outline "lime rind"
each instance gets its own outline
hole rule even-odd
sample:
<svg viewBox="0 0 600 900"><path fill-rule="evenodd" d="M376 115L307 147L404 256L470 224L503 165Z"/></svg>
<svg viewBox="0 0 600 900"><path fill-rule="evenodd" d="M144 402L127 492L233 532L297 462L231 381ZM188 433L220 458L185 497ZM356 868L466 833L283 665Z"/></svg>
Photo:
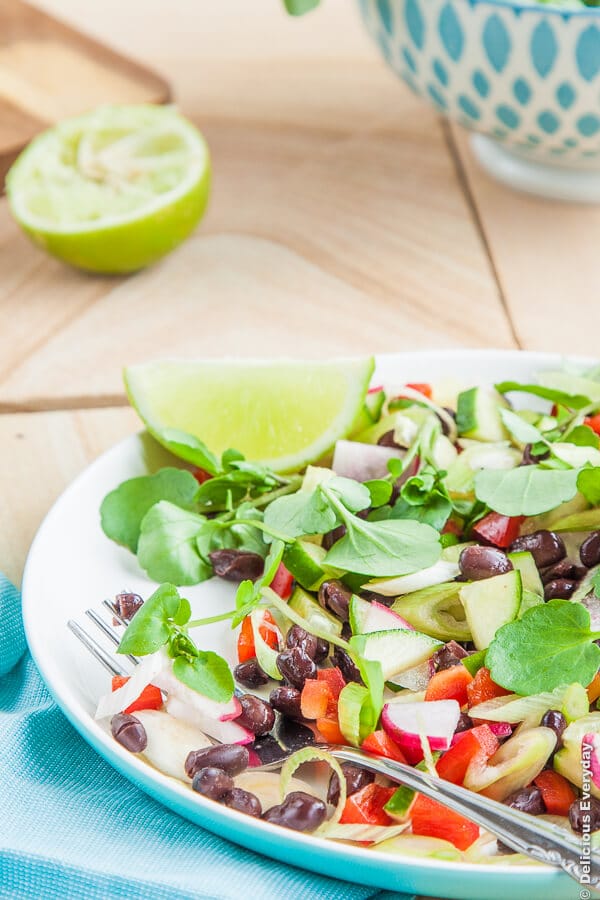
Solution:
<svg viewBox="0 0 600 900"><path fill-rule="evenodd" d="M296 471L321 458L330 451L336 441L349 433L364 399L374 367L373 358L356 358L324 362L232 360L193 361L165 360L128 367L123 375L129 399L151 434L166 447L163 429L176 428L194 435L218 455L231 446L241 451L247 458L268 466L278 472Z"/></svg>

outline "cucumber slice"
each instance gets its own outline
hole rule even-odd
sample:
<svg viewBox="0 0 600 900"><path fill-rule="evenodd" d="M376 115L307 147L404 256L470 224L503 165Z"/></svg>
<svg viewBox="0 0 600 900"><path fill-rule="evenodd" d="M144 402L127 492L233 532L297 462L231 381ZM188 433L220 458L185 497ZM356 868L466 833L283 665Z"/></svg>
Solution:
<svg viewBox="0 0 600 900"><path fill-rule="evenodd" d="M459 558L463 550L470 546L475 546L477 542L471 541L456 543L446 547L442 550L441 557L442 560L448 562L458 564Z"/></svg>
<svg viewBox="0 0 600 900"><path fill-rule="evenodd" d="M283 558L283 563L302 587L308 590L317 590L326 578L338 578L342 570L327 568L322 564L327 552L324 548L316 544L302 540L298 540L286 547Z"/></svg>
<svg viewBox="0 0 600 900"><path fill-rule="evenodd" d="M508 436L499 413L499 408L507 408L507 404L503 397L495 391L482 387L474 387L459 394L457 404L456 422L459 435L480 441L495 442L505 440Z"/></svg>
<svg viewBox="0 0 600 900"><path fill-rule="evenodd" d="M482 650L488 647L499 628L517 618L522 598L522 584L520 571L515 570L480 581L473 582L462 586L459 595L465 610L466 617L476 648Z"/></svg>
<svg viewBox="0 0 600 900"><path fill-rule="evenodd" d="M370 416L373 423L376 423L380 418L386 398L385 390L381 389L377 391L368 392L365 398L364 404Z"/></svg>
<svg viewBox="0 0 600 900"><path fill-rule="evenodd" d="M368 660L377 661L381 664L384 679L387 680L398 674L416 666L430 658L437 649L442 645L440 641L420 632L403 629L374 632L366 635L355 635L350 640L351 646L359 655Z"/></svg>
<svg viewBox="0 0 600 900"><path fill-rule="evenodd" d="M524 551L522 552L514 552L508 554L508 559L512 562L514 569L518 570L521 574L522 586L523 590L537 595L543 598L544 592L544 587L537 567L534 559L531 553Z"/></svg>
<svg viewBox="0 0 600 900"><path fill-rule="evenodd" d="M367 618L371 608L369 602L355 595L353 595L350 601L349 608L349 621L353 634L358 634L365 633L365 627Z"/></svg>
<svg viewBox="0 0 600 900"><path fill-rule="evenodd" d="M453 640L462 641L471 640L471 633L464 616L464 610L459 598L459 593L464 584L457 582L449 582L422 589L399 598L394 602L392 609L404 618L416 629L443 641Z"/></svg>
<svg viewBox="0 0 600 900"><path fill-rule="evenodd" d="M312 622L320 630L333 635L340 636L342 629L342 622L320 606L317 600L300 587L296 587L288 603L289 607L309 622L309 626Z"/></svg>

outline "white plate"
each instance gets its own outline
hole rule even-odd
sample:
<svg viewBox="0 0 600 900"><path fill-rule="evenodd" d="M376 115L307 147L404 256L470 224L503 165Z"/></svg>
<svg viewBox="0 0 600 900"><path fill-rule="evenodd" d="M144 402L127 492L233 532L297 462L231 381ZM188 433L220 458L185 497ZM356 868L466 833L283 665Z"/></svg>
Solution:
<svg viewBox="0 0 600 900"><path fill-rule="evenodd" d="M163 452L150 440L140 435L128 438L99 458L63 493L42 524L29 553L23 584L23 611L28 642L39 669L54 698L77 730L107 761L146 792L185 817L251 849L314 871L378 887L447 897L504 900L508 891L527 900L578 897L580 889L565 876L550 868L501 864L491 867L394 856L299 834L250 818L201 797L182 784L161 774L119 746L93 718L97 699L107 688L107 674L66 630L69 617L84 622L84 610L125 588L147 597L155 587L140 570L133 555L109 541L100 529L99 507L104 495L126 479L164 465ZM375 382L400 384L455 379L467 385L508 379L530 381L540 369L561 366L561 356L510 351L458 351L408 353L379 357ZM234 591L231 585L217 579L185 590L196 616L215 614L231 607ZM234 663L234 640L226 622L203 629L203 647L216 649ZM593 360L580 360L584 364L593 365Z"/></svg>

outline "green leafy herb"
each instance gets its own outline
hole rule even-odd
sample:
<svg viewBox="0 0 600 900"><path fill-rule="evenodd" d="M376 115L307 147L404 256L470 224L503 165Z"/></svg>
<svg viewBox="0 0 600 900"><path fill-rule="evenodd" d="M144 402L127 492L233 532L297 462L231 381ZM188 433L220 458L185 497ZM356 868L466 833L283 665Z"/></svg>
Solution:
<svg viewBox="0 0 600 900"><path fill-rule="evenodd" d="M104 498L101 507L101 524L106 535L117 543L127 546L133 553L137 551L141 523L145 515L154 504L162 500L168 501L184 509L190 510L194 508L198 485L196 479L187 471L171 467L160 469L156 474L137 477L126 481Z"/></svg>
<svg viewBox="0 0 600 900"><path fill-rule="evenodd" d="M370 506L374 508L381 507L388 503L392 495L393 487L390 482L382 479L374 479L363 483L369 492L370 496Z"/></svg>
<svg viewBox="0 0 600 900"><path fill-rule="evenodd" d="M494 681L503 687L523 695L527 695L550 691L560 685L578 682L584 686L588 685L600 667L600 648L594 642L600 635L591 631L589 611L580 603L564 600L552 600L545 604L535 606L525 612L521 619L503 626L497 633L487 651L486 662Z"/></svg>
<svg viewBox="0 0 600 900"><path fill-rule="evenodd" d="M533 384L523 384L513 381L505 381L495 385L496 390L500 393L521 392L542 398L558 405L562 405L574 410L580 409L589 405L591 401L587 396L576 394L569 394L562 391L544 387Z"/></svg>
<svg viewBox="0 0 600 900"><path fill-rule="evenodd" d="M475 493L478 500L486 504L494 511L507 516L530 516L545 512L574 497L577 492L577 482L578 472L574 469L552 469L531 465L508 470L480 470L475 477Z"/></svg>
<svg viewBox="0 0 600 900"><path fill-rule="evenodd" d="M196 650L195 654L188 656L179 655L173 661L173 673L179 680L193 690L218 702L227 702L233 694L234 684L232 673L226 660L214 652Z"/></svg>
<svg viewBox="0 0 600 900"><path fill-rule="evenodd" d="M540 431L534 426L526 421L516 413L506 409L500 409L499 412L504 425L517 442L527 444L534 444L544 441L544 437Z"/></svg>
<svg viewBox="0 0 600 900"><path fill-rule="evenodd" d="M249 503L242 503L236 510L232 519L225 521L218 519L207 519L201 527L196 540L198 550L202 558L208 562L209 553L222 549L238 549L256 553L264 557L268 548L260 528L264 513ZM256 525L247 523L256 521Z"/></svg>
<svg viewBox="0 0 600 900"><path fill-rule="evenodd" d="M600 446L600 439L593 429L586 425L579 425L564 434L562 439L578 446L590 446L598 449Z"/></svg>
<svg viewBox="0 0 600 900"><path fill-rule="evenodd" d="M181 599L177 589L173 584L165 583L159 587L137 612L126 629L119 646L119 653L143 656L155 652L170 639L173 624L181 624L180 610L185 612L190 608L181 605L188 602Z"/></svg>
<svg viewBox="0 0 600 900"><path fill-rule="evenodd" d="M236 593L236 608L232 616L232 628L241 623L243 619L257 608L263 598L263 590L270 585L282 560L285 545L282 541L274 540L266 559L263 574L256 582L246 580L241 582Z"/></svg>
<svg viewBox="0 0 600 900"><path fill-rule="evenodd" d="M452 510L452 503L442 480L446 472L436 470L430 466L424 468L416 475L406 481L401 489L400 496L394 505L390 513L390 519L411 519L429 525L439 531L443 528Z"/></svg>
<svg viewBox="0 0 600 900"><path fill-rule="evenodd" d="M201 557L196 546L196 537L206 521L203 517L183 509L167 501L160 501L151 508L142 521L138 549L138 561L151 579L160 582L167 581L180 585L192 585L212 577L212 568Z"/></svg>
<svg viewBox="0 0 600 900"><path fill-rule="evenodd" d="M593 507L600 505L600 467L586 467L581 470L577 478L577 488Z"/></svg>
<svg viewBox="0 0 600 900"><path fill-rule="evenodd" d="M182 430L171 428L161 429L160 436L161 443L177 456L213 475L219 471L219 462L216 456L196 437Z"/></svg>
<svg viewBox="0 0 600 900"><path fill-rule="evenodd" d="M595 597L600 599L600 568L593 576L591 581Z"/></svg>

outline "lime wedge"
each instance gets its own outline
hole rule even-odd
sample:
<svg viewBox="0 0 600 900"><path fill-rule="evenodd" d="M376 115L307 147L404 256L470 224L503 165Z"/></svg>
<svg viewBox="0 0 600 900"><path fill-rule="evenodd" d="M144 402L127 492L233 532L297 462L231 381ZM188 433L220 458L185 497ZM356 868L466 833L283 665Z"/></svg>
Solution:
<svg viewBox="0 0 600 900"><path fill-rule="evenodd" d="M7 176L7 192L11 209L16 220L35 243L56 257L79 268L104 273L123 273L134 271L154 262L186 238L198 223L206 206L210 182L210 164L207 146L199 131L171 107L141 105L102 107L86 115L66 120L37 137L15 162Z"/></svg>
<svg viewBox="0 0 600 900"><path fill-rule="evenodd" d="M373 358L339 359L331 362L228 360L187 361L165 360L126 367L124 378L130 400L152 435L167 447L166 429L184 431L203 442L213 453L218 454L231 447L241 451L247 459L267 465L279 472L295 471L317 460L331 449L337 439L345 437L350 431L364 400L374 366Z"/></svg>

